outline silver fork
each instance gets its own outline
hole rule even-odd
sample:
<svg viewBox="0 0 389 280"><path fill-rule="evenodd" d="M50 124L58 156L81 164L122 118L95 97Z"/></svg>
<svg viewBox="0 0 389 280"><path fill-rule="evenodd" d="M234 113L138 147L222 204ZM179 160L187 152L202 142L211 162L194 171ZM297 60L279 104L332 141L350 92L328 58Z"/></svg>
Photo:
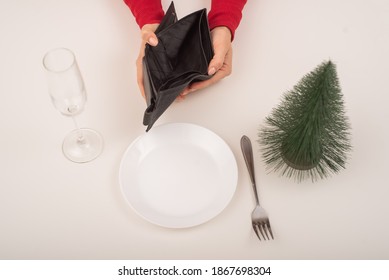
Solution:
<svg viewBox="0 0 389 280"><path fill-rule="evenodd" d="M261 237L265 240L270 240L269 236L274 239L269 220L268 215L263 207L260 206L259 201L258 193L257 191L255 178L253 154L251 142L249 138L244 135L241 139L241 147L244 158L247 166L251 181L253 189L255 195L256 205L251 215L252 223L252 227L260 241Z"/></svg>

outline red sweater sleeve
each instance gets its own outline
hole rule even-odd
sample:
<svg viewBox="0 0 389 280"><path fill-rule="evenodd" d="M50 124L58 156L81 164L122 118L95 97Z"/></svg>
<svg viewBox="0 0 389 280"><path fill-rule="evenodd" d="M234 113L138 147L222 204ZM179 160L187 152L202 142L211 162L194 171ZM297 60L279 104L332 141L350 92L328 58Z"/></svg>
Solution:
<svg viewBox="0 0 389 280"><path fill-rule="evenodd" d="M212 29L218 26L225 26L229 28L232 35L232 39L234 38L235 32L242 18L242 12L247 0L212 0L211 9L208 15L210 28ZM124 0L124 1L130 9L135 18L138 25L141 29L145 24L160 23L164 15L164 12L161 4L161 0Z"/></svg>
<svg viewBox="0 0 389 280"><path fill-rule="evenodd" d="M218 26L225 26L229 28L231 32L232 38L233 40L235 33L235 31L239 25L242 18L242 12L247 0L212 0L211 9L208 16L209 20L210 30Z"/></svg>
<svg viewBox="0 0 389 280"><path fill-rule="evenodd" d="M161 4L161 0L123 0L130 9L135 18L136 21L140 28L142 28L144 24L160 23L164 15L164 12Z"/></svg>

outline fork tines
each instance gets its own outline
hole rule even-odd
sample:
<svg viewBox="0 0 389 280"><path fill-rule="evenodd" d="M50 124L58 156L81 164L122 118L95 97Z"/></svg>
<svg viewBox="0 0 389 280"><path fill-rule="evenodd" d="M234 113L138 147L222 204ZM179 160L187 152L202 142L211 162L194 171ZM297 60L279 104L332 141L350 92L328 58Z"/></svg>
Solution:
<svg viewBox="0 0 389 280"><path fill-rule="evenodd" d="M271 239L275 240L274 239L273 235L269 221L266 222L262 223L252 223L252 228L253 226L254 231L259 239L260 240L262 240L260 236L261 235L264 240L270 240L268 233L270 234Z"/></svg>

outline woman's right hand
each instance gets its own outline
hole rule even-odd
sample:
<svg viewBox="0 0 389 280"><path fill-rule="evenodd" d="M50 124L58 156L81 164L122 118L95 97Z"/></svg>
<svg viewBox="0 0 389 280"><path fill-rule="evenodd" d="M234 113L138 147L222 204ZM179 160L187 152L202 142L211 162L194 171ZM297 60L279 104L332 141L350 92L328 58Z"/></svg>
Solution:
<svg viewBox="0 0 389 280"><path fill-rule="evenodd" d="M148 44L152 46L156 46L158 43L158 39L155 33L154 33L157 28L158 28L159 24L145 24L141 29L141 40L142 40L138 57L136 61L137 73L137 80L138 86L143 97L145 98L145 94L143 80L143 68L142 61L145 54L145 48L146 44Z"/></svg>

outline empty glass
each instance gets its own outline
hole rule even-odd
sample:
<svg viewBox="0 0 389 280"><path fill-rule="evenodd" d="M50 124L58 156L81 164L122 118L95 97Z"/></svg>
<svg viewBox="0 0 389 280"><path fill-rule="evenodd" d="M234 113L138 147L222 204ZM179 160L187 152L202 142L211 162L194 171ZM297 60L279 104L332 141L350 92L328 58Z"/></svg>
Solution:
<svg viewBox="0 0 389 280"><path fill-rule="evenodd" d="M94 130L87 128L79 128L76 121L75 116L79 114L83 111L87 98L84 83L74 54L71 50L64 48L57 48L46 53L43 59L43 63L47 78L49 94L54 105L62 114L73 118L76 129L70 132L65 138L63 142L62 149L65 156L70 160L74 162L81 163L88 162L98 157L101 153L103 149L103 140L100 134Z"/></svg>

